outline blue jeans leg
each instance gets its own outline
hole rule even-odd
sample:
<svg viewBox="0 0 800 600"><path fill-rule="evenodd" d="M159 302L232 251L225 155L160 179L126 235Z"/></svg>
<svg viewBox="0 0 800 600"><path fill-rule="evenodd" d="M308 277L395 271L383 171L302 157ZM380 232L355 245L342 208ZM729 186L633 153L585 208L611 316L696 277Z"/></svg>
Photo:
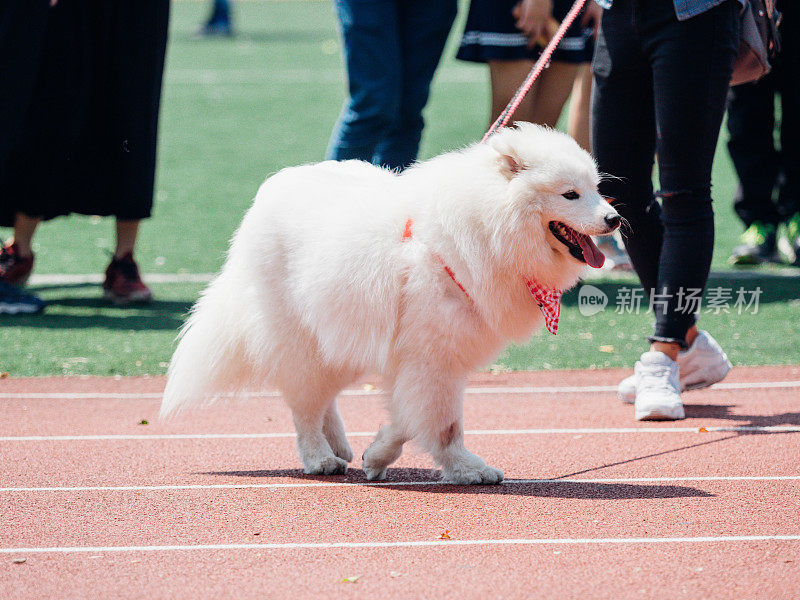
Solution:
<svg viewBox="0 0 800 600"><path fill-rule="evenodd" d="M339 19L344 49L344 57L348 75L349 95L332 134L327 151L327 158L335 160L359 159L372 162L377 145L398 118L400 106L401 76L400 42L398 33L397 2L393 0L334 0L335 8Z"/></svg>
<svg viewBox="0 0 800 600"><path fill-rule="evenodd" d="M213 3L211 16L209 20L210 24L226 25L230 24L230 4L229 0L214 0Z"/></svg>
<svg viewBox="0 0 800 600"><path fill-rule="evenodd" d="M378 145L374 159L375 163L399 169L405 168L416 159L424 124L422 112L428 100L431 82L440 59L457 10L457 0L408 0L399 4L399 35L402 58L401 73L402 81L399 117Z"/></svg>

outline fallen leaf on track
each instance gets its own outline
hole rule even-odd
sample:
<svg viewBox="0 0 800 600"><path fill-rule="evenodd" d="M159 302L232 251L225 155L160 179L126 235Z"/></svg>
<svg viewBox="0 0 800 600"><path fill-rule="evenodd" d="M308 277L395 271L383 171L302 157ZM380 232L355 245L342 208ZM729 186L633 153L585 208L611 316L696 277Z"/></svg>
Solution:
<svg viewBox="0 0 800 600"><path fill-rule="evenodd" d="M342 579L341 582L346 583L355 583L360 579L361 575L357 575L348 577Z"/></svg>
<svg viewBox="0 0 800 600"><path fill-rule="evenodd" d="M707 433L708 431L705 427L701 427L698 429L698 433Z"/></svg>
<svg viewBox="0 0 800 600"><path fill-rule="evenodd" d="M142 425L147 425L149 424L148 420L143 419L137 424Z"/></svg>
<svg viewBox="0 0 800 600"><path fill-rule="evenodd" d="M12 563L17 564L23 564L25 563L27 559L25 558L13 558L12 561Z"/></svg>
<svg viewBox="0 0 800 600"><path fill-rule="evenodd" d="M446 540L450 540L452 539L450 535L450 530L446 530L446 531L440 534L437 539Z"/></svg>
<svg viewBox="0 0 800 600"><path fill-rule="evenodd" d="M367 384L363 384L362 389L365 391L374 391L376 388L376 386L372 384L366 383Z"/></svg>

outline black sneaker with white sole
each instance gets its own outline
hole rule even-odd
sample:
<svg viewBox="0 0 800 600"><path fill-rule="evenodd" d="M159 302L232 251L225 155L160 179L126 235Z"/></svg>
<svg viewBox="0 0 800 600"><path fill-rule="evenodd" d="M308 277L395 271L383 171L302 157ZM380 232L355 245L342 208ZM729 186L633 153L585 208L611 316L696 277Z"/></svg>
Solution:
<svg viewBox="0 0 800 600"><path fill-rule="evenodd" d="M733 248L729 261L732 265L741 266L752 266L770 262L779 262L779 256L777 248L776 225L757 221L750 225L740 238L740 244Z"/></svg>

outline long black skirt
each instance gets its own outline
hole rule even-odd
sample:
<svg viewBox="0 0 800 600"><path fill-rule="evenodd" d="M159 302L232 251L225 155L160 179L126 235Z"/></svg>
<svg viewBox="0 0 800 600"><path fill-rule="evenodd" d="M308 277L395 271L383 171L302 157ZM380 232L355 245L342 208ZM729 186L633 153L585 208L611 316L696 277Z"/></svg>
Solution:
<svg viewBox="0 0 800 600"><path fill-rule="evenodd" d="M169 16L169 0L60 0L56 6L42 11L48 0L4 0L0 5L0 49L10 49L11 57L0 62L0 225L11 226L16 212L45 219L72 213L115 216L121 219L139 219L151 216L156 158L157 127Z"/></svg>

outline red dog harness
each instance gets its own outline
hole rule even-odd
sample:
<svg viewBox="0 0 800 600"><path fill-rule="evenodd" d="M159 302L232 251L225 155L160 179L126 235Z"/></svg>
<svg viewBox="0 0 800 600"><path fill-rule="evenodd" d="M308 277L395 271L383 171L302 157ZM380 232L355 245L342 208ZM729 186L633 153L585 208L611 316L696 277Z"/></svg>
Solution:
<svg viewBox="0 0 800 600"><path fill-rule="evenodd" d="M547 288L540 285L536 282L526 278L524 280L527 287L545 317L545 322L547 330L554 335L557 333L560 311L560 300L563 290ZM453 271L443 260L438 254L436 257L442 265L447 274L465 295L469 300L472 300L465 288L457 279ZM405 242L412 238L412 232L413 220L409 218L406 222L404 232L402 236L402 241Z"/></svg>

